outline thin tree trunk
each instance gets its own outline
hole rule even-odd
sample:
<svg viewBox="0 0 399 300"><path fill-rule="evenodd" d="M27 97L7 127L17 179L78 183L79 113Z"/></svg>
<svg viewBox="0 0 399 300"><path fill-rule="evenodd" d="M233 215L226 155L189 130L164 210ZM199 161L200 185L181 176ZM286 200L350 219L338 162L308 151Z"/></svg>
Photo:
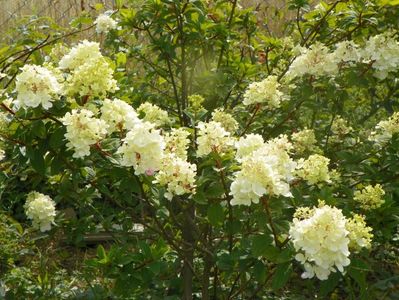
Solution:
<svg viewBox="0 0 399 300"><path fill-rule="evenodd" d="M193 233L194 233L193 224L195 216L195 208L192 204L185 210L185 217L184 228L182 234L186 244L184 248L184 253L185 257L184 257L182 273L183 285L183 295L182 299L187 300L193 299L193 269L194 253L194 249L193 244L194 246L195 241Z"/></svg>
<svg viewBox="0 0 399 300"><path fill-rule="evenodd" d="M209 291L211 272L213 261L213 259L211 255L207 253L205 253L204 258L204 266L202 284L202 300L208 300L210 299L210 295ZM212 228L209 224L206 228L206 232L205 239L208 239L208 246L212 245ZM208 248L212 248L213 247L208 247Z"/></svg>

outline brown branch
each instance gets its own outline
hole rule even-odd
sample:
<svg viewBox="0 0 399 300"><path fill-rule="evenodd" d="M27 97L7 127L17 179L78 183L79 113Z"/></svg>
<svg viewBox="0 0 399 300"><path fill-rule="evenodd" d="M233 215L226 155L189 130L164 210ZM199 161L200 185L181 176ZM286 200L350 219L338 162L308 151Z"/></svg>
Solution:
<svg viewBox="0 0 399 300"><path fill-rule="evenodd" d="M225 192L227 198L229 217L228 215L230 224L232 224L233 220L233 211L231 203L231 198L229 195L229 190L227 186L224 172L223 167L219 159L216 160L216 165L218 169L218 173L220 174L221 182ZM233 245L233 236L231 232L230 232L228 237L229 243L229 253L233 252L232 251Z"/></svg>
<svg viewBox="0 0 399 300"><path fill-rule="evenodd" d="M259 103L257 103L250 118L247 123L243 131L240 135L240 137L244 136L245 134L248 130L251 124L252 124L257 113L260 109L261 108L261 104Z"/></svg>
<svg viewBox="0 0 399 300"><path fill-rule="evenodd" d="M271 228L275 243L277 247L281 248L281 245L279 240L278 237L277 231L274 224L271 213L268 201L269 200L265 197L264 196L261 200L266 212L268 219L269 224Z"/></svg>

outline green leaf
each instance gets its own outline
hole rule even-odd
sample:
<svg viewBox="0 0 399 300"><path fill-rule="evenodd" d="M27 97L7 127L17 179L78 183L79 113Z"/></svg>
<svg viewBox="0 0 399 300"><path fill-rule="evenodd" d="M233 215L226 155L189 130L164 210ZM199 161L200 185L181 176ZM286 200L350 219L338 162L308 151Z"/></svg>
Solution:
<svg viewBox="0 0 399 300"><path fill-rule="evenodd" d="M30 163L33 169L40 174L43 175L45 174L45 168L46 170L45 163L45 162L43 154L38 149L34 149L30 148L30 150L27 150L27 153L30 160Z"/></svg>
<svg viewBox="0 0 399 300"><path fill-rule="evenodd" d="M338 284L341 277L340 273L338 272L334 273L331 273L328 279L320 282L320 294L321 298L325 298L328 294L332 292Z"/></svg>
<svg viewBox="0 0 399 300"><path fill-rule="evenodd" d="M380 0L379 3L379 4L383 6L386 5L396 6L399 5L399 0Z"/></svg>
<svg viewBox="0 0 399 300"><path fill-rule="evenodd" d="M46 136L46 128L44 122L41 120L37 120L32 123L32 130L35 135L40 138L44 139Z"/></svg>
<svg viewBox="0 0 399 300"><path fill-rule="evenodd" d="M54 149L54 150L58 150L64 143L64 138L65 130L63 127L59 127L51 134L49 142L50 147Z"/></svg>
<svg viewBox="0 0 399 300"><path fill-rule="evenodd" d="M272 246L273 241L272 237L268 235L258 235L252 238L252 252L253 256L257 257L262 256L271 256L267 254L270 254L273 250L270 249L275 247Z"/></svg>
<svg viewBox="0 0 399 300"><path fill-rule="evenodd" d="M109 261L109 259L103 246L101 245L100 244L97 248L97 253L98 259L99 257L98 263L103 264L107 264Z"/></svg>
<svg viewBox="0 0 399 300"><path fill-rule="evenodd" d="M351 262L350 266L348 268L348 275L355 280L356 283L358 284L362 291L363 291L367 288L366 277L366 273L370 271L370 269L367 263L359 259L352 259Z"/></svg>
<svg viewBox="0 0 399 300"><path fill-rule="evenodd" d="M116 7L118 8L122 8L125 2L125 0L116 0L115 3L116 3Z"/></svg>
<svg viewBox="0 0 399 300"><path fill-rule="evenodd" d="M276 269L275 273L272 280L272 288L273 290L277 290L285 286L285 285L288 281L291 275L292 271L292 265L290 262L286 262L288 263L279 264Z"/></svg>
<svg viewBox="0 0 399 300"><path fill-rule="evenodd" d="M260 261L259 261L254 265L253 270L254 278L259 282L263 282L266 278L266 266Z"/></svg>
<svg viewBox="0 0 399 300"><path fill-rule="evenodd" d="M214 226L222 226L224 221L224 216L225 218L223 207L218 203L214 204L211 204L208 208L207 213L207 217L210 223Z"/></svg>
<svg viewBox="0 0 399 300"><path fill-rule="evenodd" d="M208 202L204 193L199 191L193 196L193 199L196 203L201 204L207 204Z"/></svg>
<svg viewBox="0 0 399 300"><path fill-rule="evenodd" d="M145 257L150 258L152 258L152 254L151 249L148 244L144 241L140 241L138 244L138 245L140 248Z"/></svg>
<svg viewBox="0 0 399 300"><path fill-rule="evenodd" d="M211 184L206 190L206 195L211 198L218 198L222 197L225 193L225 191L223 187L219 184Z"/></svg>

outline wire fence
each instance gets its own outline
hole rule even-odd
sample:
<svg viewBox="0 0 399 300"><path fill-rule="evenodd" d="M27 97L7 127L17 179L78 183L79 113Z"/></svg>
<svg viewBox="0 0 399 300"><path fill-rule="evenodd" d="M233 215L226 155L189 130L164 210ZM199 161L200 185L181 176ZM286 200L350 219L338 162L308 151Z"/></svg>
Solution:
<svg viewBox="0 0 399 300"><path fill-rule="evenodd" d="M116 8L116 0L0 0L0 39L5 40L10 29L15 28L21 18L33 15L40 17L51 17L59 26L67 26L71 20L85 12L96 14L95 5L101 3L103 6L104 10L112 10ZM238 3L244 7L253 7L256 11L259 21L265 25L269 31L275 35L280 35L287 21L292 18L292 12L288 11L287 5L287 1L279 0L242 0Z"/></svg>
<svg viewBox="0 0 399 300"><path fill-rule="evenodd" d="M18 23L18 20L27 16L34 15L40 17L51 17L55 22L61 26L67 26L72 19L80 15L84 12L95 12L95 5L99 4L103 5L104 10L110 10L115 9L116 5L115 0L0 0L0 37L4 40L10 29L14 28Z"/></svg>

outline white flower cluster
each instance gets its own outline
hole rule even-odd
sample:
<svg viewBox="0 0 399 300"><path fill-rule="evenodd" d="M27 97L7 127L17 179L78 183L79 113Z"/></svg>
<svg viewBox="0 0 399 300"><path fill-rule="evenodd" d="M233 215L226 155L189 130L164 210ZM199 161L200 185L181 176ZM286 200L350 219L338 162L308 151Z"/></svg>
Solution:
<svg viewBox="0 0 399 300"><path fill-rule="evenodd" d="M243 104L246 105L261 103L265 103L268 108L272 109L280 107L281 101L287 100L286 97L280 89L281 85L278 81L276 76L269 76L263 80L259 82L254 82L249 85L245 92L243 98L244 96Z"/></svg>
<svg viewBox="0 0 399 300"><path fill-rule="evenodd" d="M140 121L136 112L132 106L125 102L121 100L117 99L112 100L108 99L105 99L102 104L101 111L101 119L105 121L108 125L108 133L112 133L116 131L130 130Z"/></svg>
<svg viewBox="0 0 399 300"><path fill-rule="evenodd" d="M56 76L47 68L35 65L26 65L20 69L22 71L16 78L16 90L17 94L16 105L19 107L37 107L40 105L45 109L51 108L55 99L61 92L61 86L57 80Z"/></svg>
<svg viewBox="0 0 399 300"><path fill-rule="evenodd" d="M216 110L212 112L212 121L218 122L222 125L225 130L231 133L234 133L238 128L238 123L231 114L227 113L221 109L216 109Z"/></svg>
<svg viewBox="0 0 399 300"><path fill-rule="evenodd" d="M385 202L383 198L385 194L384 190L380 184L376 184L375 186L369 185L365 186L362 190L358 190L354 192L354 202L355 200L359 204L362 209L366 210L370 210L378 208Z"/></svg>
<svg viewBox="0 0 399 300"><path fill-rule="evenodd" d="M220 123L213 121L207 123L201 122L197 125L198 130L197 145L198 145L197 154L200 158L201 157L205 156L212 152L215 152L220 154L225 152L232 148L234 141L229 132L224 129Z"/></svg>
<svg viewBox="0 0 399 300"><path fill-rule="evenodd" d="M164 157L160 171L156 174L154 183L158 183L162 186L167 186L167 191L164 196L171 201L174 195L195 194L195 187L196 165L188 162L180 158L173 154L169 154Z"/></svg>
<svg viewBox="0 0 399 300"><path fill-rule="evenodd" d="M32 192L27 195L27 200L24 206L27 217L32 220L33 226L43 232L47 231L51 229L51 225L54 221L56 214L55 204L52 199L48 196L37 192Z"/></svg>
<svg viewBox="0 0 399 300"><path fill-rule="evenodd" d="M75 95L95 97L105 97L108 92L114 92L117 88L116 81L113 77L113 71L108 62L103 58L96 61L91 60L77 68L72 72L72 76L67 77L65 88L67 94L71 96Z"/></svg>
<svg viewBox="0 0 399 300"><path fill-rule="evenodd" d="M374 76L380 79L384 79L387 77L389 72L396 71L399 67L399 42L393 38L393 32L387 31L387 32L377 35L371 37L367 40L364 48L362 49L361 54L364 63L371 63L373 68L375 71Z"/></svg>
<svg viewBox="0 0 399 300"><path fill-rule="evenodd" d="M73 157L77 158L81 158L85 156L90 155L90 146L98 142L107 135L108 126L107 123L103 120L95 118L93 112L86 109L77 110L75 109L70 113L68 112L61 120L66 127L66 131L65 137L69 142L67 143L67 147L74 150Z"/></svg>
<svg viewBox="0 0 399 300"><path fill-rule="evenodd" d="M293 148L296 153L301 154L307 152L307 151L312 152L320 152L320 148L318 147L317 146L317 141L315 135L314 130L305 128L303 130L293 133L291 137L293 144Z"/></svg>
<svg viewBox="0 0 399 300"><path fill-rule="evenodd" d="M308 208L306 207L299 207L296 211L289 231L290 237L297 252L295 259L303 264L305 271L302 275L302 278L312 278L316 275L317 279L324 280L328 279L330 273L338 271L343 272L345 266L349 265L350 261L349 256L351 250L358 251L362 248L370 248L373 235L370 233L372 229L366 225L365 221L363 216L355 214L352 218L346 218L338 208L325 205L323 201L319 201L319 207Z"/></svg>
<svg viewBox="0 0 399 300"><path fill-rule="evenodd" d="M370 65L374 70L374 76L382 80L386 78L390 72L396 71L399 67L399 42L394 39L394 32L388 30L387 32L370 37L362 47L351 41L343 41L337 44L335 50L331 51L324 45L320 43L316 43L308 48L299 48L301 54L295 58L287 73L289 78L295 78L307 74L315 76L333 76L337 74L339 69L342 65L352 65L358 63Z"/></svg>
<svg viewBox="0 0 399 300"><path fill-rule="evenodd" d="M67 76L64 89L69 96L79 95L81 96L100 97L105 97L107 92L113 92L118 89L116 84L116 80L113 77L113 70L108 62L102 55L99 48L99 44L95 42L91 42L84 40L75 47L70 50L59 62L59 68L63 70L68 70L71 72Z"/></svg>
<svg viewBox="0 0 399 300"><path fill-rule="evenodd" d="M84 64L90 60L96 61L102 58L102 53L101 55L99 43L95 42L91 42L86 40L82 40L79 44L68 51L68 53L63 56L59 62L59 68L62 70L74 70L80 66Z"/></svg>
<svg viewBox="0 0 399 300"><path fill-rule="evenodd" d="M346 228L346 219L339 209L325 205L307 212L303 218L294 217L293 221L290 227L289 233L295 249L297 251L296 260L303 264L305 271L302 275L302 278L312 278L316 275L319 280L327 280L331 272L344 271L344 267L349 265L350 261L349 257L350 253L348 248L349 244L348 230Z"/></svg>
<svg viewBox="0 0 399 300"><path fill-rule="evenodd" d="M158 127L160 127L169 124L171 120L169 118L168 113L157 106L148 102L145 102L140 105L136 110L140 113L144 113L143 121L144 120L150 122L154 124Z"/></svg>
<svg viewBox="0 0 399 300"><path fill-rule="evenodd" d="M354 214L353 217L348 219L346 224L346 228L350 234L348 236L350 240L349 247L352 250L356 252L360 251L363 247L368 249L371 248L371 241L373 237L372 230L372 228L367 226L365 220L364 216L358 214Z"/></svg>
<svg viewBox="0 0 399 300"><path fill-rule="evenodd" d="M237 143L240 150L239 160L241 163L241 170L235 173L235 177L231 185L232 205L249 205L252 203L258 203L260 198L265 195L291 197L289 183L293 178L293 172L296 166L295 162L291 159L288 153L292 146L288 141L287 137L283 136L269 141L258 148L258 144L260 140L259 136L253 135L242 139ZM245 139L254 141L252 145L246 149L240 146L244 144Z"/></svg>
<svg viewBox="0 0 399 300"><path fill-rule="evenodd" d="M324 182L330 183L330 174L328 166L330 159L318 154L314 154L309 156L307 160L301 159L299 160L296 172L296 175L305 180L312 185Z"/></svg>
<svg viewBox="0 0 399 300"><path fill-rule="evenodd" d="M297 254L294 258L302 264L305 270L301 278L312 278L316 275L319 280L326 280L331 273L338 271L343 272L345 267L349 265L349 261L350 250L357 252L363 248L370 248L373 236L371 227L367 226L363 216L355 214L352 218L346 218L338 208L325 205L324 201L319 201L319 206L311 208L307 207L298 207L295 213L290 228L289 233Z"/></svg>
<svg viewBox="0 0 399 300"><path fill-rule="evenodd" d="M160 134L159 130L155 129L154 125L148 122L140 122L135 125L133 129L129 131L123 140L123 144L116 152L122 155L121 165L125 166L133 166L136 175L144 174L153 175L155 171L159 170L161 167L164 151L165 143L163 138Z"/></svg>
<svg viewBox="0 0 399 300"><path fill-rule="evenodd" d="M98 16L94 23L96 26L96 32L100 34L101 33L106 33L116 28L117 26L117 22L108 15L106 14L102 14Z"/></svg>
<svg viewBox="0 0 399 300"><path fill-rule="evenodd" d="M186 129L182 128L173 128L171 131L164 134L165 144L165 153L173 154L180 158L184 160L187 160L187 151L190 141L188 138L190 134Z"/></svg>
<svg viewBox="0 0 399 300"><path fill-rule="evenodd" d="M332 75L338 73L338 67L330 52L328 48L321 43L317 42L308 48L301 48L300 50L301 54L297 57L295 59L292 63L287 74L288 77L291 78L299 77L307 74L315 76L319 76Z"/></svg>
<svg viewBox="0 0 399 300"><path fill-rule="evenodd" d="M189 107L191 111L197 113L204 109L202 105L205 100L202 96L197 94L193 94L193 95L188 96Z"/></svg>
<svg viewBox="0 0 399 300"><path fill-rule="evenodd" d="M356 44L352 41L343 41L336 44L336 48L334 52L333 52L331 56L333 61L337 64L344 63L349 63L349 64L358 62L361 58L360 51L359 53L358 45Z"/></svg>
<svg viewBox="0 0 399 300"><path fill-rule="evenodd" d="M241 137L235 144L236 150L236 158L239 162L241 158L251 155L254 151L255 151L262 147L264 145L264 141L261 135L257 134L249 134L244 137Z"/></svg>
<svg viewBox="0 0 399 300"><path fill-rule="evenodd" d="M376 131L372 132L369 138L369 140L375 142L377 146L382 146L388 142L392 137L394 134L399 132L399 112L395 112L388 120L384 120L379 122L375 127Z"/></svg>

